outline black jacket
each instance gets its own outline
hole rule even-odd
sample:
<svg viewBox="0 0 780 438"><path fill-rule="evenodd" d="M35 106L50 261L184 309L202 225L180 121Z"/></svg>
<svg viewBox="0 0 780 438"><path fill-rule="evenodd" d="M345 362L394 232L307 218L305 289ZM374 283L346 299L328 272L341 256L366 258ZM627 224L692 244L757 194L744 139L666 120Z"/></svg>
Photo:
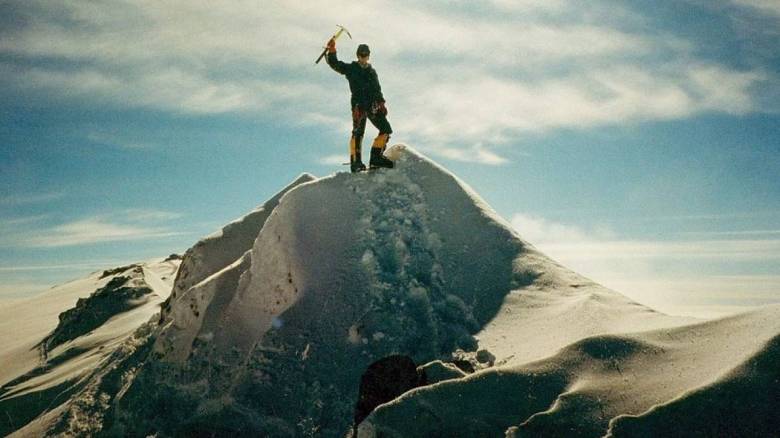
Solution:
<svg viewBox="0 0 780 438"><path fill-rule="evenodd" d="M326 59L329 66L338 73L345 75L349 83L351 94L352 92L351 103L353 108L358 105L365 110L369 110L373 102L384 102L384 100L376 71L370 64L364 68L356 60L349 64L338 60L335 52L327 55Z"/></svg>

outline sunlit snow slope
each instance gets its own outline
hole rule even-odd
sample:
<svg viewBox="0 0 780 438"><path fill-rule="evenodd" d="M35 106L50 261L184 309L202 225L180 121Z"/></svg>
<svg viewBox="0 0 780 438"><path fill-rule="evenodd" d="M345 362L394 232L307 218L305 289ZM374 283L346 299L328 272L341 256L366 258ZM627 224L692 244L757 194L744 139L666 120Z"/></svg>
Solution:
<svg viewBox="0 0 780 438"><path fill-rule="evenodd" d="M160 304L168 297L180 260L172 257L96 272L86 278L55 287L41 295L0 308L0 413L5 413L0 420L0 435L10 432L42 414L56 409L83 386L97 367L110 360L113 353L137 329L159 311Z"/></svg>
<svg viewBox="0 0 780 438"><path fill-rule="evenodd" d="M107 345L106 340L86 343L122 318L104 316L106 307L82 303L62 315L63 327L50 317L71 307L76 297L49 314L48 326L31 331L20 341L0 350L12 367L0 404L14 421L2 430L19 434L135 436L344 436L350 434L361 375L375 361L396 354L408 355L427 372L427 383L377 408L359 427L359 437L648 436L776 436L778 393L778 345L780 306L713 321L700 321L661 314L580 276L545 256L522 238L462 181L413 149L396 144L389 151L397 167L358 174L340 173L317 179L305 173L260 207L195 244L184 256L171 293L159 316L142 325L140 318L123 327L142 326L130 337L125 335L110 357L85 355L73 347ZM31 409L7 401L63 384L69 389L47 407ZM146 293L143 284L94 278L91 290L114 291L132 301ZM34 369L43 354L62 358L60 365ZM33 308L18 309L35 316Z"/></svg>

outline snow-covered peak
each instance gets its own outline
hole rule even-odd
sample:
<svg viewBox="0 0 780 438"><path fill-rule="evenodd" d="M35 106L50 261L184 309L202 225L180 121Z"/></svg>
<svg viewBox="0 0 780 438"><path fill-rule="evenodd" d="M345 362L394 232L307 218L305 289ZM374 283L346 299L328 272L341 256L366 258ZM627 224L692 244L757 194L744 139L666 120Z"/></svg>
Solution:
<svg viewBox="0 0 780 438"><path fill-rule="evenodd" d="M234 250L230 266L222 258L220 273L197 281L184 282L181 272L174 291L184 293L171 310L172 326L157 345L168 357L183 361L197 348L195 340L209 339L208 348L222 353L240 351L247 355L269 330L312 325L311 320L322 321L320 333L327 336L324 343L346 343L361 350L367 342L376 342L381 352L413 348L420 358L432 358L454 348L475 348L474 332L493 317L505 294L532 281L537 274L516 268L513 262L527 245L462 181L413 149L397 145L387 151L396 161L396 168L356 174L340 173L288 189L264 214L268 219L243 235L242 240L255 242L248 254ZM427 335L429 330L440 335L428 339L424 345L403 334L412 331ZM403 323L390 326L372 313L396 314ZM198 249L215 240L211 237L189 251L182 268L186 269L187 259L197 260ZM366 359L381 353L365 350Z"/></svg>
<svg viewBox="0 0 780 438"><path fill-rule="evenodd" d="M523 240L473 190L449 172L410 147L395 146L387 150L397 166L356 174L341 172L318 180L304 175L262 206L195 245L184 257L171 299L154 334L148 338L154 353L126 395L120 416L124 434L145 435L156 429L145 420L149 397L167 405L199 400L193 425L217 415L236 416L249 423L246 427L273 436L317 434L340 435L349 422L362 371L376 360L400 353L419 363L463 357L488 358L487 364L526 360L550 353L591 333L610 333L632 320L651 328L668 325L670 320L582 277L544 256ZM560 321L566 328L552 331L544 320ZM517 335L531 333L543 341L534 342Z"/></svg>
<svg viewBox="0 0 780 438"><path fill-rule="evenodd" d="M157 351L168 361L180 362L196 357L211 359L228 355L244 359L271 337L286 342L302 333L317 333L317 337L306 342L301 348L344 349L350 352L342 358L359 367L384 354L402 352L420 360L432 360L458 349L473 351L478 347L477 334L491 323L500 328L499 311L514 291L543 289L548 293L558 289L560 296L579 296L583 305L604 300L632 307L638 313L656 314L560 266L523 241L465 182L412 148L398 144L387 151L397 167L354 174L342 172L302 184L291 184L276 201L265 203L264 221L245 231L241 241L254 243L249 251L233 251L231 263L222 258L219 271L196 282L176 282L190 286L172 306L169 325L157 341ZM604 327L595 317L589 331L599 332ZM565 336L543 351L572 341ZM479 337L491 341L490 333L481 333ZM193 260L197 251L188 251Z"/></svg>
<svg viewBox="0 0 780 438"><path fill-rule="evenodd" d="M691 321L654 312L565 268L526 243L466 183L413 149L396 145L387 151L397 167L355 174L339 173L318 180L305 174L260 207L196 244L185 256L176 280L175 297L167 302L160 322L147 323L116 347L70 400L23 429L27 436L43 429L70 435L177 436L206 435L299 436L343 436L353 421L360 422L359 436L514 435L555 430L597 436L652 429L659 419L653 412L675 412L703 406L692 391L737 388L736 404L742 406L739 385L756 380L763 388L778 380L773 368L760 365L777 357L777 308L719 322L679 327ZM364 390L363 379L371 370L391 369L396 359L410 365L416 388L391 401L410 386L379 400ZM126 281L105 282L94 299L110 294L124 304ZM167 275L147 275L155 271L144 266L144 279L151 289L164 289ZM71 345L71 331L55 331L53 346L60 350ZM125 320L125 312L79 340L84 341ZM774 412L764 408L745 424L765 422ZM705 420L711 425L735 407L730 405ZM651 408L685 393L690 395L659 409ZM90 311L90 305L83 304L73 315ZM680 416L661 417L675 424ZM124 275L125 267L108 275Z"/></svg>

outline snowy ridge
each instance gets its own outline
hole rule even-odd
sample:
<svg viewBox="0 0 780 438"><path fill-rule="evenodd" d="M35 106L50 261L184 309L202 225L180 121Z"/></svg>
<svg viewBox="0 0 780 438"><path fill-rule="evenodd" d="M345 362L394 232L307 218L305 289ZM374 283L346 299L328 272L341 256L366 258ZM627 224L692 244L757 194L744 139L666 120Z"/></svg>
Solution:
<svg viewBox="0 0 780 438"><path fill-rule="evenodd" d="M232 222L213 234L198 242L186 252L175 281L171 298L166 302L160 319L169 325L164 335L159 337L155 346L155 351L170 361L183 361L188 357L196 337L209 340L214 336L216 320L215 315L220 315L224 306L229 303L237 288L237 283L241 275L248 269L251 258L250 250L266 221L286 193L299 185L315 180L312 175L305 173L298 177L261 206L244 216Z"/></svg>
<svg viewBox="0 0 780 438"><path fill-rule="evenodd" d="M1 341L0 362L4 377L0 382L0 411L7 413L0 421L0 436L19 428L36 416L48 412L60 412L70 396L84 387L98 367L110 360L115 351L144 323L159 311L159 306L169 295L173 279L180 261L176 257L139 263L94 273L87 278L56 287L39 296L16 303L10 307L0 309L0 321L14 321L13 315L22 315L25 319L21 329L14 330L3 327L0 333L15 336ZM19 432L20 436L42 435L33 428L50 423L57 417L43 415L36 424Z"/></svg>
<svg viewBox="0 0 780 438"><path fill-rule="evenodd" d="M583 339L562 349L554 356L528 364L491 370L414 391L376 410L360 427L360 437L423 437L439 434L451 436L565 436L573 431L579 436L593 437L668 436L704 436L768 436L767 431L777 429L762 423L780 425L780 420L762 400L769 402L780 394L778 383L780 372L770 361L778 359L778 337L780 333L780 305L722 319L675 328L619 335L602 335ZM420 410L441 421L417 423L413 431L408 428L408 418ZM759 390L753 383L763 384L757 403L750 391ZM449 403L457 394L461 403ZM727 348L721 344L724 338L730 339Z"/></svg>
<svg viewBox="0 0 780 438"><path fill-rule="evenodd" d="M259 413L245 421L281 433L305 433L300 424L316 423L329 415L339 416L329 432L341 431L346 426L360 373L372 361L400 351L421 363L449 357L457 350L474 352L481 346L493 352L501 363L522 362L554 353L558 349L589 334L617 331L640 319L653 329L681 323L681 319L668 317L631 301L580 276L544 256L527 243L461 180L412 149L396 146L388 151L396 156L397 168L354 175L343 173L298 185L285 193L259 229L252 248L237 261L188 289L172 306L166 323L156 340L155 350L167 367L188 369L190 379L205 378L203 387L185 397L214 397L227 391L233 401L230 407L215 401L201 404L209 415L237 409ZM516 346L532 343L520 340L502 349L504 333L518 320L511 314L534 308L527 299L535 295L538 305L557 309L558 315L588 324L570 324L570 330L535 350L524 353ZM278 392L297 393L320 408L314 412L270 395ZM252 397L242 396L245 387L252 387ZM536 331L550 334L549 325ZM214 374L215 369L234 370Z"/></svg>
<svg viewBox="0 0 780 438"><path fill-rule="evenodd" d="M311 175L304 173L263 204L244 216L235 220L216 232L198 242L186 252L176 277L171 295L164 305L161 314L161 322L166 322L169 326L165 336L159 337L154 349L168 360L181 361L187 358L196 336L201 336L205 339L211 339L216 328L213 323L204 323L207 308L212 305L212 300L216 299L209 315L213 316L219 314L223 305L230 301L232 293L236 290L237 282L241 274L248 268L251 257L249 251L266 221L286 193L299 185L316 179Z"/></svg>
<svg viewBox="0 0 780 438"><path fill-rule="evenodd" d="M655 405L639 415L622 414L610 420L607 438L626 437L641 435L666 436L686 436L688 431L696 431L702 435L715 436L770 436L780 430L780 417L776 410L780 396L780 334L776 334L767 341L766 333L746 342L750 347L761 346L736 367L717 377L713 382L688 391L664 403ZM780 316L780 310L775 307L774 312L769 309L752 312L754 318L763 319L761 315L775 323ZM762 326L768 321L761 321ZM744 330L739 334L744 337Z"/></svg>
<svg viewBox="0 0 780 438"><path fill-rule="evenodd" d="M214 315L219 315L237 287L239 276L248 269L251 258L248 251L235 262L213 275L191 287L177 302L167 314L169 323L166 327L164 336L158 337L155 346L155 351L169 361L181 362L188 358L197 336L202 340L210 341L217 329ZM210 309L210 313L206 313L206 309Z"/></svg>
<svg viewBox="0 0 780 438"><path fill-rule="evenodd" d="M528 283L535 274L521 270L513 273L513 261L525 245L505 223L495 221L496 214L471 190L450 173L410 149L399 156L399 168L393 171L357 176L340 174L298 187L283 197L262 228L251 252L251 268L242 275L233 299L221 315L222 327L215 333L212 347L223 353L241 351L246 355L274 324L290 324L289 318L281 316L303 297L315 301L357 297L371 297L400 306L407 301L440 299L435 311L442 314L449 312L459 326L433 331L454 338L434 340L444 345L431 346L437 352L459 346L473 348L476 344L471 335L481 323L488 322L503 297L510 289ZM351 320L352 324L342 327L343 333L361 331L361 340L388 334L361 321L361 311L339 302L333 311L342 315L336 326ZM474 259L473 251L500 250L505 261ZM179 313L200 313L204 306L182 302ZM175 355L180 359L189 355L180 352Z"/></svg>
<svg viewBox="0 0 780 438"><path fill-rule="evenodd" d="M177 297L167 301L163 316L143 324L155 309L145 305L108 319L105 325L54 348L55 361L9 386L0 404L15 422L3 426L19 436L39 435L108 436L350 436L361 373L378 360L399 354L411 357L427 374L427 383L377 407L359 426L359 437L498 436L691 436L776 436L780 421L774 410L780 398L779 354L780 306L771 306L741 315L705 322L658 313L563 267L526 242L461 180L413 149L396 144L386 152L397 162L396 168L357 174L339 173L318 180L305 174L259 208L189 249L176 280ZM143 265L144 281L155 291L169 287L173 266ZM21 393L49 401L60 393L54 408L21 415ZM39 342L57 325L55 320L10 350L0 342L0 354L20 351ZM103 287L125 270L117 269L104 279L93 278L73 284Z"/></svg>
<svg viewBox="0 0 780 438"><path fill-rule="evenodd" d="M143 266L139 264L124 267L118 271L104 272L103 277L112 275L111 280L103 287L98 289L88 297L78 299L75 307L64 312L59 315L59 324L39 345L44 357L55 347L84 335L99 327L116 315L147 303L154 290L146 283L143 273Z"/></svg>
<svg viewBox="0 0 780 438"><path fill-rule="evenodd" d="M196 284L238 260L245 252L251 248L255 238L269 216L285 193L298 185L316 179L311 175L305 172L263 204L244 216L233 221L214 233L198 242L186 252L175 281L173 290L169 299L164 307L162 318L166 317L172 303L178 299L189 289Z"/></svg>

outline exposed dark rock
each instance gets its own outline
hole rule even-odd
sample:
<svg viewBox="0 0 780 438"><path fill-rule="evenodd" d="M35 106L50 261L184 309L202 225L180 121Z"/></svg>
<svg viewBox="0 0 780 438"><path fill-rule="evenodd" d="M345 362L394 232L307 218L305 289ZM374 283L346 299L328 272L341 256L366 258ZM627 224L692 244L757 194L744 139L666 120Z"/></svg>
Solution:
<svg viewBox="0 0 780 438"><path fill-rule="evenodd" d="M137 264L132 264L124 266L115 268L109 270L105 270L99 278L102 279L114 275L120 274L133 268L136 273L141 273L142 269L141 265Z"/></svg>
<svg viewBox="0 0 780 438"><path fill-rule="evenodd" d="M355 407L353 436L357 438L357 426L379 405L387 402L416 387L427 385L427 379L424 369L418 369L413 361L409 356L399 355L390 355L371 364L364 373L361 378L359 397Z"/></svg>
<svg viewBox="0 0 780 438"><path fill-rule="evenodd" d="M56 328L38 344L44 356L55 347L84 335L99 327L118 313L124 312L145 303L147 296L154 291L141 279L125 276L120 276L112 279L103 287L97 290L88 297L78 299L75 307L59 314L59 322ZM142 270L141 265L136 265L133 269L135 274ZM122 272L127 271L131 267L126 267Z"/></svg>

